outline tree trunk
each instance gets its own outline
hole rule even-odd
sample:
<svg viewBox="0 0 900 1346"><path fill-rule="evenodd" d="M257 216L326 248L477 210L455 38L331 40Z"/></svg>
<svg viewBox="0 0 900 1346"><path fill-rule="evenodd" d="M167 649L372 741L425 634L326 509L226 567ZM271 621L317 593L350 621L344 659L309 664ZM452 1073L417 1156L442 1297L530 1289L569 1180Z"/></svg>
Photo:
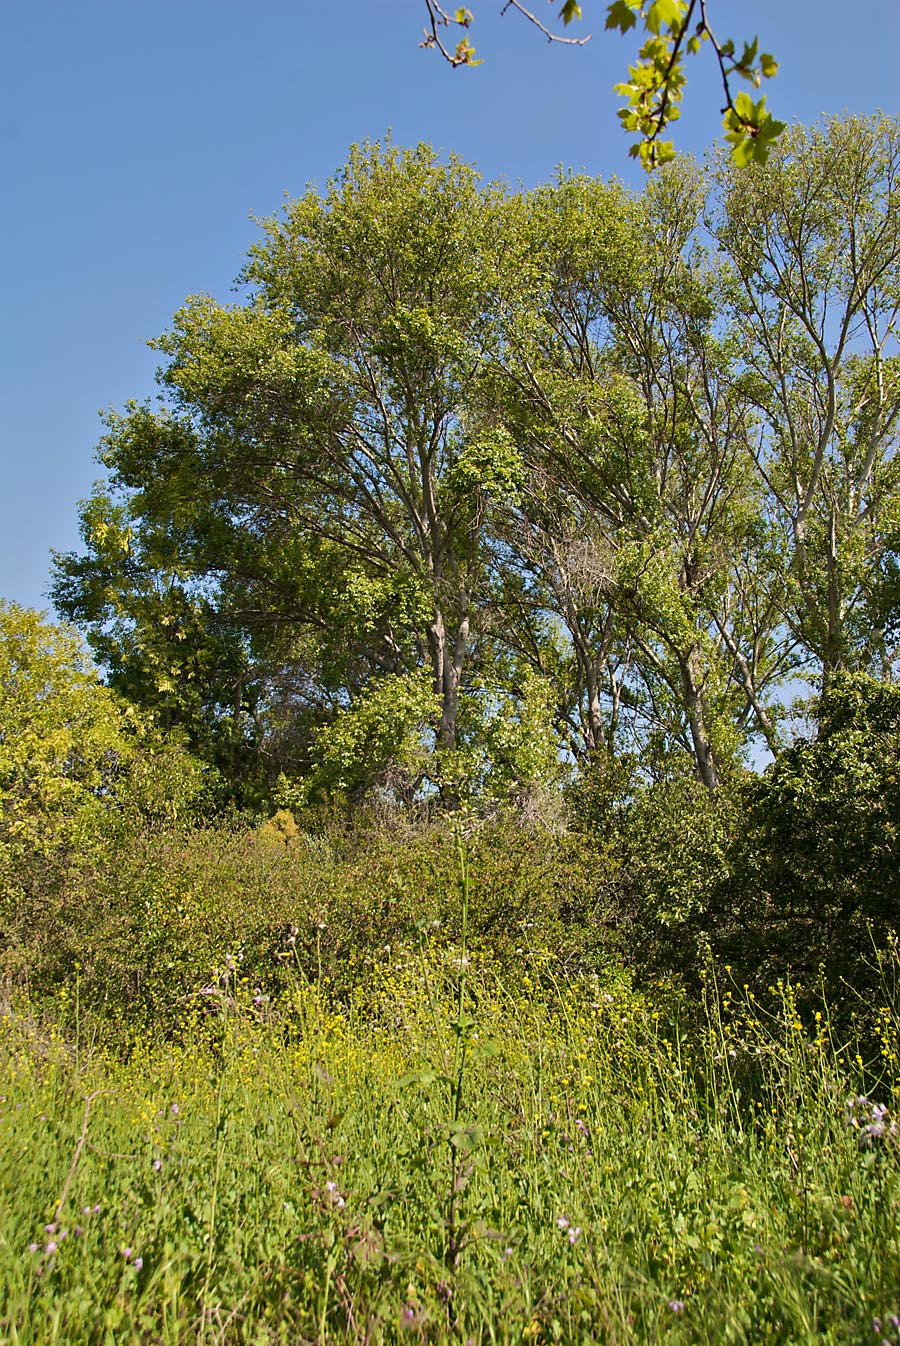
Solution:
<svg viewBox="0 0 900 1346"><path fill-rule="evenodd" d="M468 646L470 623L468 615L463 616L459 623L451 645L442 613L437 612L429 630L429 642L434 678L434 691L441 700L441 710L437 733L439 747L453 749L456 740L460 689Z"/></svg>
<svg viewBox="0 0 900 1346"><path fill-rule="evenodd" d="M700 650L694 644L685 656L678 656L685 707L687 712L693 751L698 773L704 785L712 792L719 786L719 777L712 742L705 721L702 687Z"/></svg>

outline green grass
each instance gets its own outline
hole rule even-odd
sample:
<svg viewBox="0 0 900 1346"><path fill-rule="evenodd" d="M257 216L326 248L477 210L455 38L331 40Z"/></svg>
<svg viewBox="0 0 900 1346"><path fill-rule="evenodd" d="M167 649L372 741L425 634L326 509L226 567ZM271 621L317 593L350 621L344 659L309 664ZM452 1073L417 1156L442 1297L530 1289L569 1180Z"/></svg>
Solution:
<svg viewBox="0 0 900 1346"><path fill-rule="evenodd" d="M465 948L428 941L364 974L349 999L332 1002L299 970L276 1005L227 965L189 1008L179 1041L135 1043L127 1056L90 1048L71 1004L59 1030L11 1006L0 1036L0 1340L6 1343L384 1342L823 1343L900 1342L889 1315L900 1314L900 1145L890 1126L898 1096L895 1006L884 1005L881 1057L867 1073L871 1102L846 1110L865 1078L852 1050L832 1041L826 1017L805 1032L786 990L774 1017L732 990L710 988L706 1011L690 1015L664 987L638 994L623 977L555 983L543 952L524 948L513 971ZM865 1143L872 1101L889 1106L883 1135Z"/></svg>

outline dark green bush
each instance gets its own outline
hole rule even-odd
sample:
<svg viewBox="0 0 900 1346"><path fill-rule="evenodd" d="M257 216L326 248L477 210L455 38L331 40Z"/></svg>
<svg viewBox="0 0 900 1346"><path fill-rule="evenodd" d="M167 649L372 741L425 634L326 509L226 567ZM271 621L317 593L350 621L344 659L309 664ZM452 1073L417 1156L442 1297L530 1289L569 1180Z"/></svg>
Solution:
<svg viewBox="0 0 900 1346"><path fill-rule="evenodd" d="M764 982L787 976L812 992L822 984L833 1001L843 996L861 1007L877 977L876 957L900 927L900 688L857 674L836 676L818 700L818 735L785 751L763 777L744 782L731 854L731 873L711 909L720 949Z"/></svg>
<svg viewBox="0 0 900 1346"><path fill-rule="evenodd" d="M576 823L588 836L602 837L616 858L610 907L628 922L628 955L644 969L676 972L698 991L708 951L730 968L735 979L763 995L780 980L793 982L799 1005L810 1007L824 996L847 1017L866 1018L875 986L882 981L879 959L900 930L900 687L859 674L835 675L814 705L817 734L788 748L762 776L746 772L711 794L692 778L676 778L637 788L618 763L606 764L582 785L576 799Z"/></svg>

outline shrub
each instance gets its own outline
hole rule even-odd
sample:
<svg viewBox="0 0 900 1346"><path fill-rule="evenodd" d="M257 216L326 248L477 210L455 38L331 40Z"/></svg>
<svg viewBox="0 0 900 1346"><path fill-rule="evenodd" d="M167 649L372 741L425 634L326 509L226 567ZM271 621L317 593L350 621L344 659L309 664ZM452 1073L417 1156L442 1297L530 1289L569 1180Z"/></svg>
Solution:
<svg viewBox="0 0 900 1346"><path fill-rule="evenodd" d="M358 828L332 826L314 835L298 830L285 810L271 822L256 830L234 825L134 832L89 873L73 875L64 891L46 902L42 923L26 946L32 995L52 996L71 979L77 961L80 1006L115 1027L122 1023L169 1032L228 957L238 962L242 981L278 998L289 974L323 982L332 995L345 999L374 962L408 959L424 941L451 947L460 935L458 825L444 818L418 826L359 818ZM611 857L580 836L559 837L500 819L474 826L464 839L469 875L469 935L475 949L489 952L498 967L516 967L525 952L541 951L548 976L595 968L614 957L618 928L610 904Z"/></svg>
<svg viewBox="0 0 900 1346"><path fill-rule="evenodd" d="M900 924L900 687L878 682L862 673L836 676L818 698L818 735L785 751L763 777L744 783L739 826L731 847L732 878L722 888L712 913L720 931L719 948L765 981L788 975L812 990L823 981L834 999L851 986L854 999L861 1007L876 974L874 949L884 948Z"/></svg>
<svg viewBox="0 0 900 1346"><path fill-rule="evenodd" d="M45 927L48 903L56 902L58 920L68 908L66 896L78 876L100 862L117 834L138 820L173 820L190 805L202 784L199 770L176 744L163 742L147 719L126 706L97 679L78 637L67 628L49 624L38 613L0 601L0 947L13 964Z"/></svg>

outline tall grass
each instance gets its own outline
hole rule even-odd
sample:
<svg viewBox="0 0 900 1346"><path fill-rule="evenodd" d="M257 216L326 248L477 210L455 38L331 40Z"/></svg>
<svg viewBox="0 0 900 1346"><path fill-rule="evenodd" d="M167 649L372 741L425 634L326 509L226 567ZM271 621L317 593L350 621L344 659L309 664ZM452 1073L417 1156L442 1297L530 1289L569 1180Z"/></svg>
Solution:
<svg viewBox="0 0 900 1346"><path fill-rule="evenodd" d="M708 977L706 1003L692 1016L664 986L638 994L624 975L555 982L547 953L523 943L513 969L466 947L463 924L453 945L427 931L401 955L388 954L338 1003L297 963L277 1004L243 977L240 961L228 957L190 1006L196 1026L173 1045L134 1043L127 1056L106 1054L78 1037L74 1004L63 1033L10 1006L0 1039L0 1338L12 1346L94 1343L506 1342L703 1343L900 1343L900 1243L896 1213L900 1186L896 1004L884 1003L881 1056L868 1064L831 1035L827 1012L805 1030L785 986L772 1012L729 983L726 969Z"/></svg>

